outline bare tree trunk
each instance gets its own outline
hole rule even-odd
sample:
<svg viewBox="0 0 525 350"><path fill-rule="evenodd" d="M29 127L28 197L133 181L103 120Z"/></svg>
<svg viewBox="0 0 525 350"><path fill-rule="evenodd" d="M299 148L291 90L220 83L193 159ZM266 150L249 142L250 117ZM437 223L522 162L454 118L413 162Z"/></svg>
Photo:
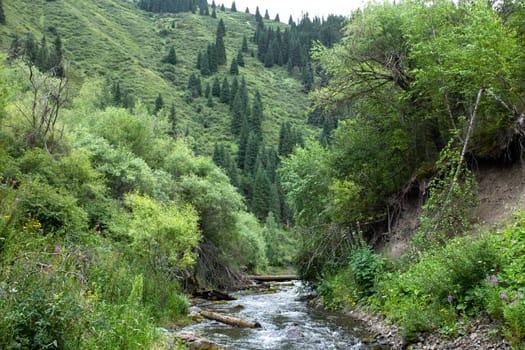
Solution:
<svg viewBox="0 0 525 350"><path fill-rule="evenodd" d="M261 324L256 321L254 322L234 317L230 316L223 315L219 313L209 311L201 310L199 313L204 317L208 319L214 320L220 322L242 328L261 328Z"/></svg>

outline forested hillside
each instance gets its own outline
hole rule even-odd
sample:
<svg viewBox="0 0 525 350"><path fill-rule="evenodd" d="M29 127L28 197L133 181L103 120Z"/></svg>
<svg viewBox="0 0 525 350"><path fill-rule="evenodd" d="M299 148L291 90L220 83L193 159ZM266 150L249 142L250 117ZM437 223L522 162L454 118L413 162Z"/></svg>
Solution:
<svg viewBox="0 0 525 350"><path fill-rule="evenodd" d="M306 138L318 136L319 130L307 124L308 102L302 73L310 60L306 49L278 47L301 58L285 66L266 67L257 57L256 29L279 33L279 41L303 35L304 47L310 47L315 38L311 33L326 24L318 19L308 33L277 21L204 2L172 1L157 9L157 2L113 0L81 1L5 1L0 2L1 73L0 154L0 313L0 348L15 348L161 348L166 346L155 327L184 322L189 306L185 294L201 288L231 288L240 284L240 271L248 273L290 269L295 249L294 233L283 229L292 219L286 205L277 172L281 157L288 154ZM301 22L313 23L307 16Z"/></svg>
<svg viewBox="0 0 525 350"><path fill-rule="evenodd" d="M294 269L316 289L320 300L327 306L344 309L362 305L396 323L408 343L431 331L453 337L468 332L471 317L484 317L500 327L493 331L518 349L525 343L524 213L517 213L515 222L500 232L481 232L473 210L477 204L477 182L472 170L481 163L499 166L523 160L525 8L520 1L490 2L412 1L367 5L346 17L309 18L283 23L260 13L238 12L235 6L190 0L0 0L0 226L0 347L43 349L169 348L155 328L187 322L188 292L203 288L227 289L241 285L241 274ZM417 232L400 260L388 258L374 249L389 242L406 206L423 206Z"/></svg>

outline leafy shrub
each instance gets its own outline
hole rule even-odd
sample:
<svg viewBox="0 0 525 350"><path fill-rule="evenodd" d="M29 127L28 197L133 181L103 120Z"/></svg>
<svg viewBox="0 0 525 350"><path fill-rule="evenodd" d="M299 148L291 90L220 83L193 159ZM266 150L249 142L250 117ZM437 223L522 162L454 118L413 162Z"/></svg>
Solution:
<svg viewBox="0 0 525 350"><path fill-rule="evenodd" d="M78 207L77 199L65 190L54 187L41 181L36 180L21 184L20 189L20 194L21 209L28 215L40 221L42 225L42 231L44 235L52 233L56 233L60 235L67 235L72 238L84 232L87 226L87 216L84 210Z"/></svg>
<svg viewBox="0 0 525 350"><path fill-rule="evenodd" d="M497 241L492 237L488 236L480 239L469 237L456 238L452 240L443 248L435 249L422 258L418 263L410 266L406 272L399 274L389 274L380 282L378 292L375 301L392 321L398 321L403 328L405 335L412 337L418 332L442 326L457 314L471 314L483 306L483 293L481 288L484 284L486 277L501 267L502 262L499 256ZM420 322L416 315L425 315L426 322Z"/></svg>
<svg viewBox="0 0 525 350"><path fill-rule="evenodd" d="M375 254L370 246L366 245L360 245L352 250L349 260L348 268L351 278L355 284L357 290L360 297L364 297L372 295L375 291L375 284L378 277L383 272L384 261L379 255Z"/></svg>

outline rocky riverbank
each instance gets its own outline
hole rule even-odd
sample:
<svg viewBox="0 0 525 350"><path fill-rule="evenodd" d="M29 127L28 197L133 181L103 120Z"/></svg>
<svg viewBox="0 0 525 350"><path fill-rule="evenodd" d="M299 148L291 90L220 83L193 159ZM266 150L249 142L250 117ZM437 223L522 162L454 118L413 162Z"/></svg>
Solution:
<svg viewBox="0 0 525 350"><path fill-rule="evenodd" d="M400 334L399 330L396 326L387 324L382 316L372 314L366 311L356 309L348 312L349 316L364 323L371 335L370 337L363 339L363 342L387 346L393 349L430 350L451 350L455 349L470 350L477 350L481 349L486 350L508 350L512 349L510 345L503 337L496 324L488 319L484 318L474 320L460 330L461 335L453 338L445 338L437 332L425 333L420 335L418 341L414 343L408 343Z"/></svg>

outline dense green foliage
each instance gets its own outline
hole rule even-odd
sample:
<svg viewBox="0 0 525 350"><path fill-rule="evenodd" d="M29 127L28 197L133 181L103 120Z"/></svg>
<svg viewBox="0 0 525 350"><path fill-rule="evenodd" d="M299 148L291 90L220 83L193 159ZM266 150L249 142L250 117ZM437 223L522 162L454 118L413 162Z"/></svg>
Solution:
<svg viewBox="0 0 525 350"><path fill-rule="evenodd" d="M408 341L417 339L419 332L438 330L446 335L456 335L464 331L471 316L487 315L500 322L508 339L519 349L525 342L523 323L523 270L518 271L516 259L524 233L521 215L516 225L502 233L487 233L476 239L470 235L473 225L472 208L476 206L477 184L469 168L472 159L490 159L497 162L512 162L523 157L523 107L519 101L523 98L523 29L517 23L525 18L520 2L507 2L491 7L486 2L410 1L398 3L370 4L352 14L340 43L331 45L314 44L313 53L322 84L311 94L314 108L309 118L315 125L324 125L326 131L319 142L308 142L304 148L296 148L282 164L279 174L300 233L298 268L303 277L316 283L319 295L326 304L335 307L351 307L359 303L367 304L400 326ZM419 229L406 254L400 261L386 260L363 244L361 237L373 244L388 235L404 204L415 198L424 203Z"/></svg>

